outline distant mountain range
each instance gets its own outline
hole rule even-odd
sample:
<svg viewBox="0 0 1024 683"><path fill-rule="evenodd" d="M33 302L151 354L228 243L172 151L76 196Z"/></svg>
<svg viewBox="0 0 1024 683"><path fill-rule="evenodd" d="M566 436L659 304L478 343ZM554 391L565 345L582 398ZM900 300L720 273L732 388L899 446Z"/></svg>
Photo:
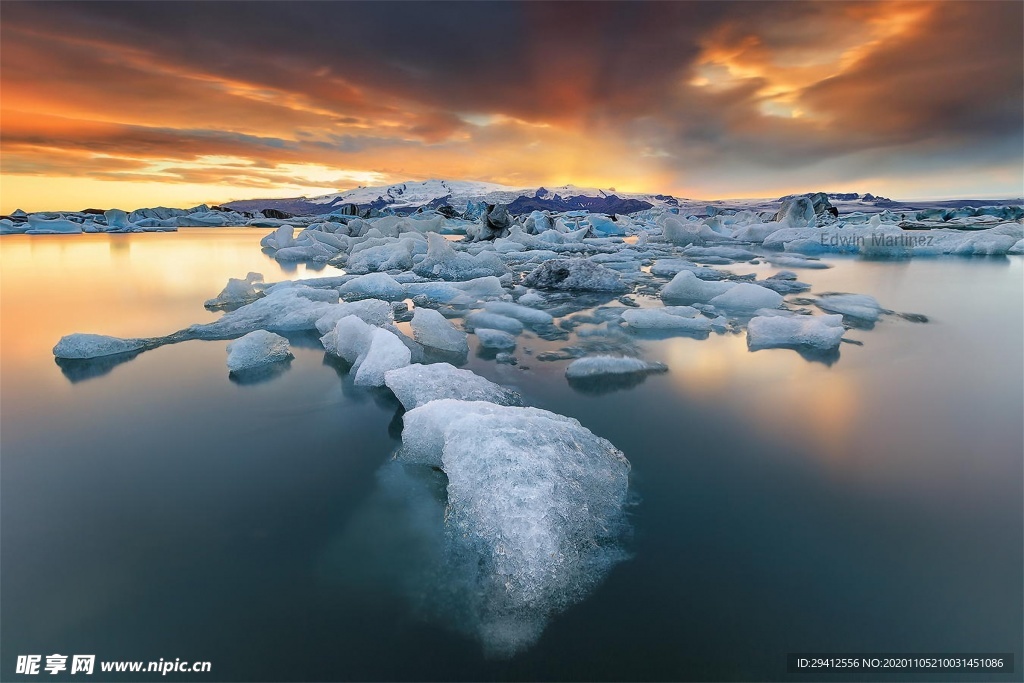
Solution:
<svg viewBox="0 0 1024 683"><path fill-rule="evenodd" d="M430 180L419 182L407 182L386 186L360 187L347 191L309 198L257 199L228 202L224 207L244 211L274 209L298 215L310 215L330 213L351 205L362 211L369 209L391 210L397 213L411 213L421 208L432 209L447 205L462 213L470 203L508 204L512 213L521 213L536 210L566 211L579 209L603 213L628 213L655 207L678 206L680 200L669 195L616 192L614 188L586 188L574 186L520 188L484 182Z"/></svg>
<svg viewBox="0 0 1024 683"><path fill-rule="evenodd" d="M223 207L246 212L273 210L285 212L292 215L319 215L340 212L354 214L372 210L406 214L448 206L462 214L470 204L507 204L511 213L520 214L536 210L564 211L585 210L596 213L623 214L654 208L678 208L687 212L696 211L702 213L706 206L751 208L773 210L784 200L798 195L789 195L778 199L701 201L660 194L618 192L613 188L589 188L572 185L522 188L485 182L433 180L406 182L386 186L360 187L346 191L314 197L252 199L227 202ZM857 210L875 211L915 206L944 206L949 207L1003 203L997 200L958 200L919 202L899 202L876 195L852 193L828 193L830 200L845 212Z"/></svg>

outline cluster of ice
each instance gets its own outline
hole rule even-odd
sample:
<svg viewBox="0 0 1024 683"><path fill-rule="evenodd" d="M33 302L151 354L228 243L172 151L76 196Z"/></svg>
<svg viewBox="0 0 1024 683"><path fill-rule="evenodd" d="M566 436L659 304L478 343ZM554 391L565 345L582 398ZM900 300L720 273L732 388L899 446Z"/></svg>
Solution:
<svg viewBox="0 0 1024 683"><path fill-rule="evenodd" d="M610 375L626 375L643 374L667 371L667 366L662 363L647 362L637 358L601 355L585 357L575 360L566 369L566 376L571 379L588 378Z"/></svg>
<svg viewBox="0 0 1024 683"><path fill-rule="evenodd" d="M263 330L255 330L229 343L226 348L228 353L227 366L232 373L239 373L293 358L289 341L282 336Z"/></svg>
<svg viewBox="0 0 1024 683"><path fill-rule="evenodd" d="M625 555L620 542L627 529L625 515L630 465L620 451L570 418L534 408L509 407L478 401L436 400L409 411L405 416L399 461L427 464L443 469L448 479L445 525L450 576L457 576L463 588L459 593L471 632L491 655L510 656L536 642L550 618L584 598Z"/></svg>
<svg viewBox="0 0 1024 683"><path fill-rule="evenodd" d="M806 315L775 315L773 316L758 316L751 319L747 328L748 345L753 349L783 347L806 347L821 350L828 350L837 348L845 331L841 315L810 316Z"/></svg>

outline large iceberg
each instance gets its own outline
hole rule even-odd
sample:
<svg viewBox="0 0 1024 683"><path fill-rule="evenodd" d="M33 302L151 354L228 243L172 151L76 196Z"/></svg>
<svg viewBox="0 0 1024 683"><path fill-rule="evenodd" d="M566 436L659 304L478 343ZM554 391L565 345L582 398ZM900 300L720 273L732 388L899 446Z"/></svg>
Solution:
<svg viewBox="0 0 1024 683"><path fill-rule="evenodd" d="M537 641L550 618L584 598L626 554L620 542L629 529L625 516L630 465L620 450L569 418L534 408L503 407L487 403L448 400L431 402L405 414L401 460L441 466L447 476L447 578L460 584L461 590L452 592L462 604L460 626L480 640L488 654L510 656Z"/></svg>

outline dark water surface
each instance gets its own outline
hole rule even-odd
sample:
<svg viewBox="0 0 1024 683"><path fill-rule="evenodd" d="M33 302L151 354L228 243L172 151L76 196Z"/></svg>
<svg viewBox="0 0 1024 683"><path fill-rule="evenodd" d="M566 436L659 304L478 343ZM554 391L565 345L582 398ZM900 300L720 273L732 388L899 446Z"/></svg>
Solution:
<svg viewBox="0 0 1024 683"><path fill-rule="evenodd" d="M201 307L231 277L259 270L270 280L336 273L333 269L284 271L257 246L266 230L192 229L173 234L48 236L2 238L2 380L0 506L2 604L0 680L13 680L18 654L96 654L99 660L210 660L212 673L169 675L163 680L403 680L492 679L615 680L785 680L788 652L1014 652L1015 674L959 677L965 680L1021 680L1024 633L1024 525L1022 521L1024 278L1021 258L929 259L899 262L840 260L828 271L799 271L816 291L871 293L888 309L928 315L927 325L887 315L871 330L852 330L835 363L812 362L789 350L748 351L743 336L638 341L646 358L667 362L671 371L631 388L600 393L572 388L562 375L567 361L541 362L526 354L566 345L521 336L518 367L500 366L472 352L468 367L495 381L516 385L530 404L571 416L624 451L633 465L632 559L617 566L590 598L552 620L538 644L510 660L492 660L452 625L413 609L409 595L435 588L416 584L417 545L432 542L439 521L410 515L387 482L389 458L399 441L398 404L387 392L361 390L325 359L314 338L294 338L292 365L270 381L240 385L227 377L225 342L189 342L154 350L115 366L57 367L50 348L71 331L149 337L215 318ZM734 272L772 272L765 266L740 265Z"/></svg>

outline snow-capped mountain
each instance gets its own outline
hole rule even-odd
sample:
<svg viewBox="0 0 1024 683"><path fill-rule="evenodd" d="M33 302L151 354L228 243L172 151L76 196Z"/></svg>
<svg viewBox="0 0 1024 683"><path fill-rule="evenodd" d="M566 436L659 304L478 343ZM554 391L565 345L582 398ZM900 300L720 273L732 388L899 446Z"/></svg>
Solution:
<svg viewBox="0 0 1024 683"><path fill-rule="evenodd" d="M561 210L586 209L594 212L613 213L627 213L655 207L679 206L680 200L670 195L618 192L613 188L586 188L574 186L520 188L485 182L433 180L406 182L387 186L359 187L347 191L309 198L267 199L244 200L225 203L226 207L245 211L260 210L271 208L304 215L329 213L345 205L356 205L360 210L389 208L401 213L412 212L419 208L433 208L448 205L461 212L471 203L508 204L514 214L538 209Z"/></svg>

